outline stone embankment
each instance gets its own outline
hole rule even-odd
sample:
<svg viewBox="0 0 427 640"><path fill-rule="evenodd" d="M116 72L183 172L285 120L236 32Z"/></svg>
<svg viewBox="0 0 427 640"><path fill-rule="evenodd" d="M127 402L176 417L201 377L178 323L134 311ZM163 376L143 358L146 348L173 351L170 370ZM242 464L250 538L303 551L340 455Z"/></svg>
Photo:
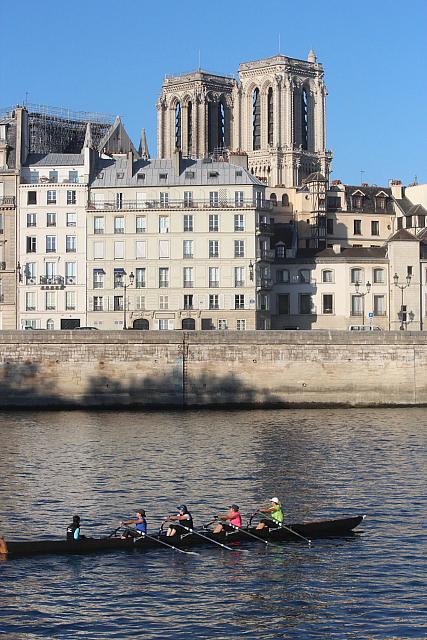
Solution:
<svg viewBox="0 0 427 640"><path fill-rule="evenodd" d="M0 408L67 407L196 407L233 405L244 407L386 406L427 404L427 334L419 332L382 332L359 335L346 331L164 332L145 331L97 332L2 331L0 335Z"/></svg>

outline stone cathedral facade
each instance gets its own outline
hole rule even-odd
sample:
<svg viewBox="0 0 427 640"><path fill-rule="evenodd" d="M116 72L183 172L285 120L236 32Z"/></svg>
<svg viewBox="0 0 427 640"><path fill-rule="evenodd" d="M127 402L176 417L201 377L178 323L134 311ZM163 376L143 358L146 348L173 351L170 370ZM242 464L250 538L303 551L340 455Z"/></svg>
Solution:
<svg viewBox="0 0 427 640"><path fill-rule="evenodd" d="M158 158L170 158L177 149L184 157L203 158L231 153L247 155L249 171L269 187L296 187L313 172L320 172L328 179L332 155L326 148L326 91L323 66L317 62L314 52L309 51L307 62L282 55L240 64L238 71L238 79L210 74L201 70L188 74L165 78L158 104Z"/></svg>

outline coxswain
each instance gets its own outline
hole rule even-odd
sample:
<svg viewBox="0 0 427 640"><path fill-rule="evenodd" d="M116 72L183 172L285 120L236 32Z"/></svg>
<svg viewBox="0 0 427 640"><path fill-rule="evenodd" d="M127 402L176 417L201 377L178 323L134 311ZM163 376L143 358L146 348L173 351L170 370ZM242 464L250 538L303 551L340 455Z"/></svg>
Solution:
<svg viewBox="0 0 427 640"><path fill-rule="evenodd" d="M271 528L276 528L281 526L284 520L284 516L280 502L277 497L270 498L271 506L267 508L259 508L257 512L268 514L271 516L265 519L262 519L257 526L256 529L262 529L266 527Z"/></svg>
<svg viewBox="0 0 427 640"><path fill-rule="evenodd" d="M74 515L72 523L67 527L66 535L66 539L69 541L78 541L80 538L80 518L78 515Z"/></svg>
<svg viewBox="0 0 427 640"><path fill-rule="evenodd" d="M220 520L225 524L218 523L214 529L213 528L213 533L220 533L226 529L228 523L234 527L242 528L242 521L241 516L239 510L239 505L233 504L229 507L229 511L227 514L215 516L215 518Z"/></svg>
<svg viewBox="0 0 427 640"><path fill-rule="evenodd" d="M183 504L178 507L178 514L174 516L168 516L164 518L163 522L167 522L170 521L176 523L169 525L167 532L167 537L175 535L177 531L182 534L188 533L185 528L189 529L193 529L193 521L192 516L185 504Z"/></svg>
<svg viewBox="0 0 427 640"><path fill-rule="evenodd" d="M141 509L142 510L136 511L135 518L120 522L120 526L126 526L125 533L124 531L123 538L132 537L139 537L144 536L147 532L147 527L146 514L145 510ZM126 525L135 525L131 528Z"/></svg>

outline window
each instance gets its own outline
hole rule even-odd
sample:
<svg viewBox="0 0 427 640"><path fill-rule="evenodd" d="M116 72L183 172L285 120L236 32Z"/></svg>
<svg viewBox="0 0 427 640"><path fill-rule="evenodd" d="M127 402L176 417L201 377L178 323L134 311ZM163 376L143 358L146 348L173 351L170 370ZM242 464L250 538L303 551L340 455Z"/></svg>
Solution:
<svg viewBox="0 0 427 640"><path fill-rule="evenodd" d="M211 207L215 207L219 206L219 192L217 191L211 191L209 194L209 204Z"/></svg>
<svg viewBox="0 0 427 640"><path fill-rule="evenodd" d="M75 213L67 213L66 216L66 226L69 227L76 227L77 225L77 214Z"/></svg>
<svg viewBox="0 0 427 640"><path fill-rule="evenodd" d="M185 267L183 270L183 286L187 288L193 288L194 286L193 273L193 268L191 267Z"/></svg>
<svg viewBox="0 0 427 640"><path fill-rule="evenodd" d="M185 294L184 297L184 310L192 310L193 308L193 294Z"/></svg>
<svg viewBox="0 0 427 640"><path fill-rule="evenodd" d="M354 196L353 198L354 208L360 210L358 209L362 209L363 205L363 200L362 196L358 195L360 196Z"/></svg>
<svg viewBox="0 0 427 640"><path fill-rule="evenodd" d="M67 190L67 205L75 205L76 203L76 191L74 190Z"/></svg>
<svg viewBox="0 0 427 640"><path fill-rule="evenodd" d="M145 233L146 231L146 217L144 216L137 216L136 219L136 233Z"/></svg>
<svg viewBox="0 0 427 640"><path fill-rule="evenodd" d="M373 271L373 283L376 284L380 284L384 283L384 269L376 268Z"/></svg>
<svg viewBox="0 0 427 640"><path fill-rule="evenodd" d="M376 198L376 203L378 211L379 210L385 211L386 207L386 199L384 196L380 196Z"/></svg>
<svg viewBox="0 0 427 640"><path fill-rule="evenodd" d="M74 170L70 170L69 173L68 178L68 182L73 183L78 183L79 180L78 175L78 171Z"/></svg>
<svg viewBox="0 0 427 640"><path fill-rule="evenodd" d="M186 232L192 232L193 230L193 215L191 214L185 214L183 220L183 231Z"/></svg>
<svg viewBox="0 0 427 640"><path fill-rule="evenodd" d="M159 232L162 233L168 233L169 231L169 216L159 216Z"/></svg>
<svg viewBox="0 0 427 640"><path fill-rule="evenodd" d="M235 216L234 214L234 231L237 232L241 232L245 231L245 219L244 215L240 214L236 214Z"/></svg>
<svg viewBox="0 0 427 640"><path fill-rule="evenodd" d="M244 287L245 285L245 268L243 267L235 267L234 270L234 283L235 287Z"/></svg>
<svg viewBox="0 0 427 640"><path fill-rule="evenodd" d="M96 311L103 311L103 297L101 296L94 296L93 301L93 310Z"/></svg>
<svg viewBox="0 0 427 640"><path fill-rule="evenodd" d="M278 313L281 315L289 315L290 311L289 296L289 294L278 294L277 299Z"/></svg>
<svg viewBox="0 0 427 640"><path fill-rule="evenodd" d="M29 311L35 311L36 309L36 293L34 292L26 292L26 310Z"/></svg>
<svg viewBox="0 0 427 640"><path fill-rule="evenodd" d="M245 244L243 240L235 240L234 243L234 257L239 258L241 258L245 256Z"/></svg>
<svg viewBox="0 0 427 640"><path fill-rule="evenodd" d="M209 297L209 309L212 310L219 309L219 295L217 294L210 294Z"/></svg>
<svg viewBox="0 0 427 640"><path fill-rule="evenodd" d="M76 270L77 264L74 262L66 262L65 265L65 270L66 284L75 284L76 282L76 276L77 268Z"/></svg>
<svg viewBox="0 0 427 640"><path fill-rule="evenodd" d="M119 217L115 217L114 220L114 233L117 234L124 234L125 230L124 222L124 218L125 217L121 216Z"/></svg>
<svg viewBox="0 0 427 640"><path fill-rule="evenodd" d="M358 295L351 295L351 315L354 316L362 316L363 310L363 300L362 296Z"/></svg>
<svg viewBox="0 0 427 640"><path fill-rule="evenodd" d="M312 313L312 298L311 294L300 294L299 297L299 313L302 315L307 315Z"/></svg>
<svg viewBox="0 0 427 640"><path fill-rule="evenodd" d="M114 310L115 311L122 311L124 310L123 303L123 296L114 296L113 300Z"/></svg>
<svg viewBox="0 0 427 640"><path fill-rule="evenodd" d="M245 307L245 296L242 294L236 294L234 297L235 301L234 308L237 309L244 309Z"/></svg>
<svg viewBox="0 0 427 640"><path fill-rule="evenodd" d="M209 288L218 288L220 284L219 279L219 268L217 267L209 267Z"/></svg>
<svg viewBox="0 0 427 640"><path fill-rule="evenodd" d="M184 194L184 207L192 207L193 205L193 193L189 191L185 191Z"/></svg>
<svg viewBox="0 0 427 640"><path fill-rule="evenodd" d="M121 210L123 206L123 193L119 192L117 192L116 195L116 209Z"/></svg>
<svg viewBox="0 0 427 640"><path fill-rule="evenodd" d="M244 319L237 319L236 322L236 330L241 331L247 330L246 329L246 320Z"/></svg>
<svg viewBox="0 0 427 640"><path fill-rule="evenodd" d="M34 213L28 213L27 216L27 227L36 227L36 214Z"/></svg>
<svg viewBox="0 0 427 640"><path fill-rule="evenodd" d="M100 241L95 241L93 244L93 255L94 259L103 259L104 257L104 242Z"/></svg>
<svg viewBox="0 0 427 640"><path fill-rule="evenodd" d="M136 241L136 259L145 259L146 257L146 241Z"/></svg>
<svg viewBox="0 0 427 640"><path fill-rule="evenodd" d="M115 241L114 244L114 258L117 259L124 259L124 242L122 241Z"/></svg>
<svg viewBox="0 0 427 640"><path fill-rule="evenodd" d="M275 193L271 193L270 195L270 199L272 206L277 206L277 197Z"/></svg>
<svg viewBox="0 0 427 640"><path fill-rule="evenodd" d="M169 258L170 256L170 245L169 240L160 240L159 243L159 257L160 259L165 258Z"/></svg>
<svg viewBox="0 0 427 640"><path fill-rule="evenodd" d="M58 183L58 171L56 170L50 170L49 173L49 182L54 183Z"/></svg>
<svg viewBox="0 0 427 640"><path fill-rule="evenodd" d="M373 298L373 308L374 316L385 316L386 314L385 296L383 295L374 295Z"/></svg>
<svg viewBox="0 0 427 640"><path fill-rule="evenodd" d="M261 98L259 89L256 87L252 94L252 145L253 150L257 150L261 148Z"/></svg>
<svg viewBox="0 0 427 640"><path fill-rule="evenodd" d="M299 271L299 282L302 283L310 283L311 279L311 274L310 270L306 269L302 269L300 270Z"/></svg>
<svg viewBox="0 0 427 640"><path fill-rule="evenodd" d="M218 258L219 256L219 241L215 240L210 240L209 243L209 258Z"/></svg>
<svg viewBox="0 0 427 640"><path fill-rule="evenodd" d="M218 214L210 214L209 217L209 232L218 232L219 230L219 218Z"/></svg>
<svg viewBox="0 0 427 640"><path fill-rule="evenodd" d="M105 222L104 217L94 217L94 234L104 234L104 228Z"/></svg>
<svg viewBox="0 0 427 640"><path fill-rule="evenodd" d="M54 330L54 320L52 319L48 319L46 322L46 329L51 331Z"/></svg>
<svg viewBox="0 0 427 640"><path fill-rule="evenodd" d="M188 259L189 259L193 258L193 241L191 240L184 240L183 243L183 258Z"/></svg>
<svg viewBox="0 0 427 640"><path fill-rule="evenodd" d="M412 278L413 274L413 267L411 266L407 266L407 275L411 276Z"/></svg>
<svg viewBox="0 0 427 640"><path fill-rule="evenodd" d="M50 236L46 236L46 252L56 252L56 236L54 236L48 235Z"/></svg>
<svg viewBox="0 0 427 640"><path fill-rule="evenodd" d="M403 228L403 219L404 218L400 217L398 218L397 219L397 229L399 230Z"/></svg>
<svg viewBox="0 0 427 640"><path fill-rule="evenodd" d="M31 171L30 174L30 183L33 184L37 184L39 181L39 172L37 171Z"/></svg>
<svg viewBox="0 0 427 640"><path fill-rule="evenodd" d="M334 233L334 220L330 218L327 218L326 223L326 230L328 235L333 235Z"/></svg>
<svg viewBox="0 0 427 640"><path fill-rule="evenodd" d="M103 269L94 269L93 272L93 288L100 288L100 289L104 288L104 277L105 273Z"/></svg>
<svg viewBox="0 0 427 640"><path fill-rule="evenodd" d="M276 272L276 275L277 283L289 283L289 271L285 269L281 269Z"/></svg>
<svg viewBox="0 0 427 640"><path fill-rule="evenodd" d="M124 278L125 274L123 268L116 268L118 269L114 269L114 282L113 284L114 288L123 288L124 284Z"/></svg>
<svg viewBox="0 0 427 640"><path fill-rule="evenodd" d="M45 264L45 274L47 278L53 278L56 276L57 270L57 263L48 261Z"/></svg>
<svg viewBox="0 0 427 640"><path fill-rule="evenodd" d="M354 220L353 223L353 234L356 235L361 235L362 231L361 230L361 220Z"/></svg>
<svg viewBox="0 0 427 640"><path fill-rule="evenodd" d="M76 293L73 291L68 291L66 292L65 301L65 306L66 310L75 310L76 308Z"/></svg>
<svg viewBox="0 0 427 640"><path fill-rule="evenodd" d="M358 268L352 268L351 271L351 284L363 284L364 282L364 272L362 269Z"/></svg>
<svg viewBox="0 0 427 640"><path fill-rule="evenodd" d="M169 203L169 194L166 192L160 192L160 206L163 207L167 207Z"/></svg>
<svg viewBox="0 0 427 640"><path fill-rule="evenodd" d="M371 221L371 235L379 236L380 235L379 222L380 221Z"/></svg>
<svg viewBox="0 0 427 640"><path fill-rule="evenodd" d="M238 207L242 207L244 204L244 192L242 191L236 191L235 194L235 206Z"/></svg>
<svg viewBox="0 0 427 640"><path fill-rule="evenodd" d="M54 291L47 291L45 295L45 309L48 310L55 310L56 308L56 292Z"/></svg>
<svg viewBox="0 0 427 640"><path fill-rule="evenodd" d="M144 268L136 268L135 271L135 286L137 289L146 287L146 269Z"/></svg>
<svg viewBox="0 0 427 640"><path fill-rule="evenodd" d="M57 202L57 200L56 191L52 190L48 190L47 193L47 205L56 204Z"/></svg>
<svg viewBox="0 0 427 640"><path fill-rule="evenodd" d="M27 204L29 205L33 205L37 204L37 192L35 191L28 191L27 196Z"/></svg>
<svg viewBox="0 0 427 640"><path fill-rule="evenodd" d="M159 319L158 324L159 322L159 330L169 330L169 320L167 319Z"/></svg>
<svg viewBox="0 0 427 640"><path fill-rule="evenodd" d="M37 272L36 267L36 263L34 262L30 262L25 265L24 272L26 279L26 284L36 284L36 274Z"/></svg>
<svg viewBox="0 0 427 640"><path fill-rule="evenodd" d="M218 322L218 330L228 330L228 320L226 319L219 319Z"/></svg>
<svg viewBox="0 0 427 640"><path fill-rule="evenodd" d="M168 296L166 295L162 295L164 296L159 296L159 309L162 310L168 310Z"/></svg>
<svg viewBox="0 0 427 640"><path fill-rule="evenodd" d="M76 236L72 235L67 235L66 238L66 252L76 252Z"/></svg>
<svg viewBox="0 0 427 640"><path fill-rule="evenodd" d="M47 213L47 226L49 227L56 226L56 213Z"/></svg>
<svg viewBox="0 0 427 640"><path fill-rule="evenodd" d="M159 288L165 288L169 287L169 269L167 268L159 268Z"/></svg>
<svg viewBox="0 0 427 640"><path fill-rule="evenodd" d="M331 270L323 270L322 273L322 282L325 283L333 283L334 281L334 272Z"/></svg>
<svg viewBox="0 0 427 640"><path fill-rule="evenodd" d="M333 295L331 294L323 294L322 299L322 310L323 314L333 314Z"/></svg>
<svg viewBox="0 0 427 640"><path fill-rule="evenodd" d="M282 197L282 207L286 207L289 206L289 198L288 194L283 194Z"/></svg>
<svg viewBox="0 0 427 640"><path fill-rule="evenodd" d="M136 296L136 306L137 310L145 310L145 296ZM135 324L134 323L134 328L136 328Z"/></svg>

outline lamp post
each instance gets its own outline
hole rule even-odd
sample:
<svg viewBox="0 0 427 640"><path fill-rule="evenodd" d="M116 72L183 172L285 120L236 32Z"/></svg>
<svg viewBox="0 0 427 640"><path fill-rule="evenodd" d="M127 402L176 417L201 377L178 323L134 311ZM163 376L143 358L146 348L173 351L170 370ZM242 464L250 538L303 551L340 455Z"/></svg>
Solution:
<svg viewBox="0 0 427 640"><path fill-rule="evenodd" d="M362 300L362 325L366 324L365 323L365 306L364 299L366 295L370 292L372 284L368 281L366 284L366 290L364 293L360 292L360 283L358 282L355 283L355 287L356 293Z"/></svg>
<svg viewBox="0 0 427 640"><path fill-rule="evenodd" d="M404 310L404 290L410 286L411 280L411 274L408 273L406 277L406 284L399 284L399 277L396 272L393 277L394 285L401 290L401 301L400 318L401 322L400 326L400 330L405 330L404 313L403 308ZM406 315L405 318L406 321Z"/></svg>
<svg viewBox="0 0 427 640"><path fill-rule="evenodd" d="M254 263L253 265L252 260L250 260L249 265L249 275L250 281L253 281L254 279Z"/></svg>
<svg viewBox="0 0 427 640"><path fill-rule="evenodd" d="M123 329L126 330L127 328L127 288L128 286L126 278L127 278L127 273L123 271L123 286L124 290L123 303ZM132 271L129 275L129 285L132 286L134 281L134 277L135 277L133 272Z"/></svg>

